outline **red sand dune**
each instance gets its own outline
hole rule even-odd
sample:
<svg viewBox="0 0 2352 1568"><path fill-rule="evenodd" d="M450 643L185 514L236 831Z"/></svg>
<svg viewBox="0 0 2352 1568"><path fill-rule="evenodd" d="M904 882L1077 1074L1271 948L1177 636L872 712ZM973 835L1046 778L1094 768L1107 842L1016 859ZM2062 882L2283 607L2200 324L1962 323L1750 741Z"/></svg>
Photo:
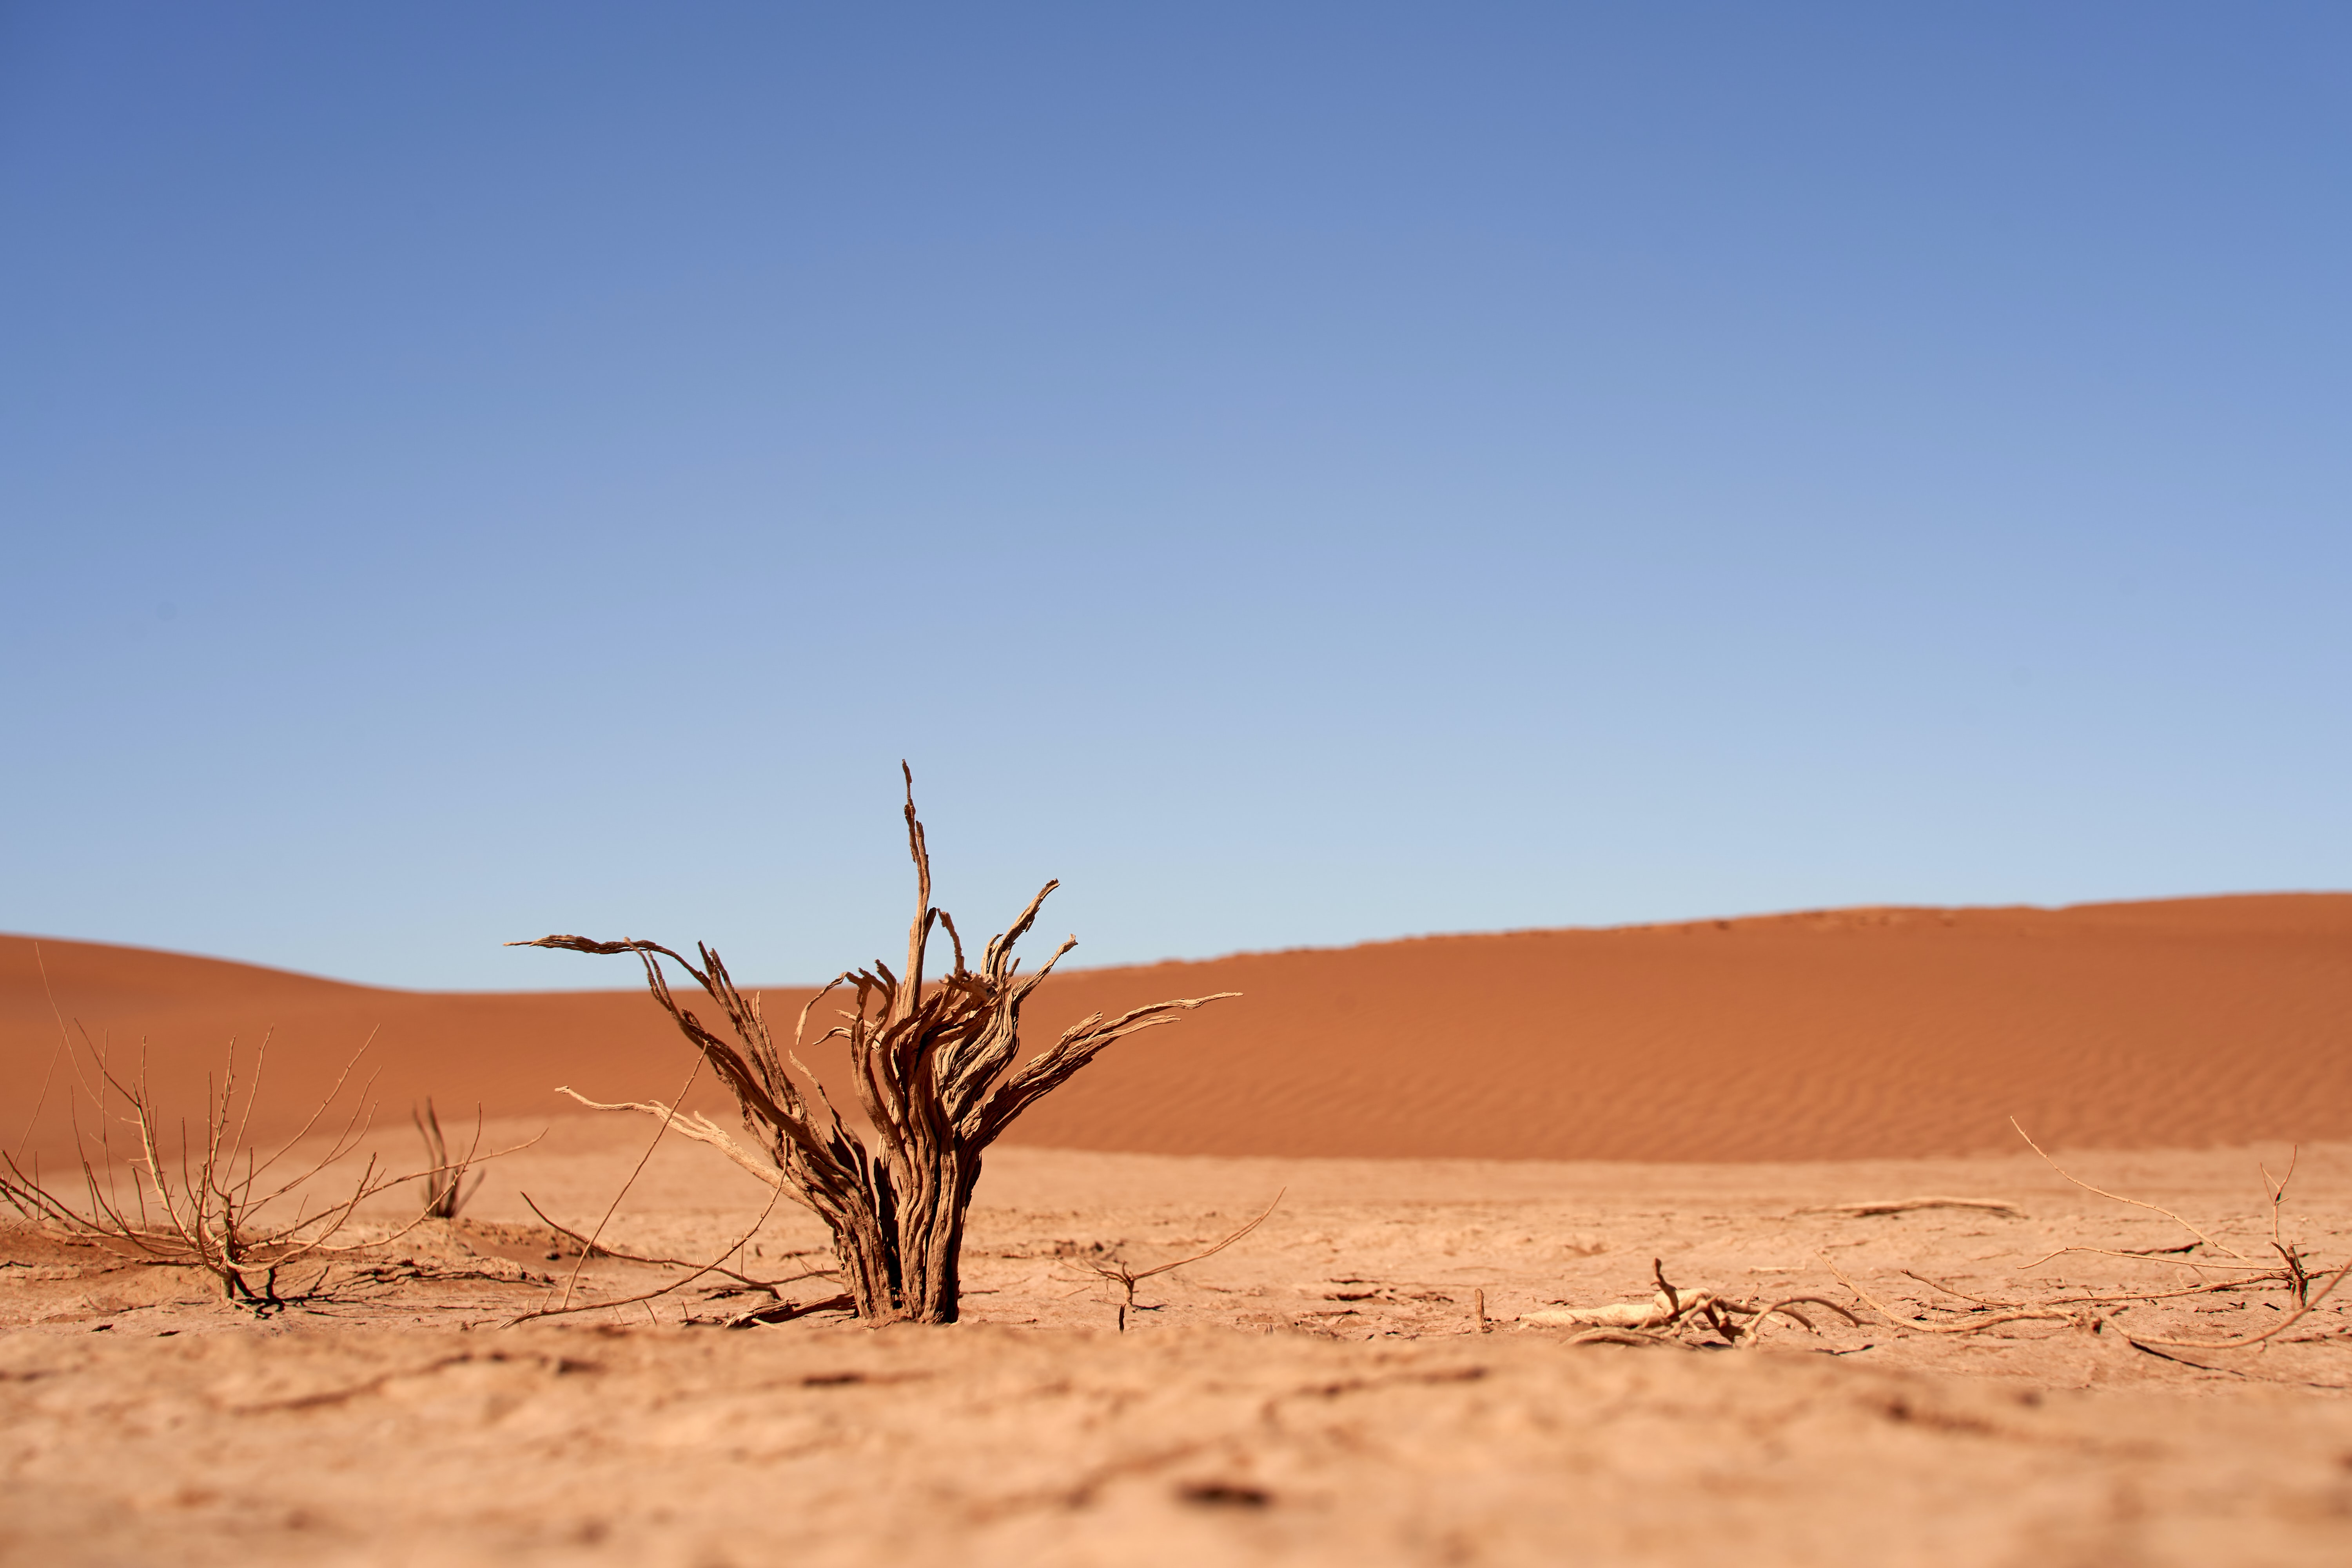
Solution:
<svg viewBox="0 0 2352 1568"><path fill-rule="evenodd" d="M1228 989L1246 994L1121 1044L1020 1124L1017 1141L1146 1152L1706 1161L1830 1159L1954 1153L2013 1146L2011 1113L2048 1145L2152 1147L2352 1138L2352 894L2240 897L2043 910L1860 910L1652 927L1450 937L1059 974L1037 994L1027 1033L1034 1047L1083 1013ZM276 1035L261 1122L277 1131L373 1029L376 1096L393 1120L429 1092L442 1108L510 1117L564 1114L558 1082L605 1100L675 1095L692 1057L642 992L480 994L394 992L148 951L42 940L50 988L65 1016L113 1040L118 1071L146 1038L161 1091L190 1108L227 1039ZM0 1138L21 1136L58 1038L28 938L0 938ZM36 1144L56 1150L68 1078L58 1064ZM615 983L629 973L621 961L530 953L519 964L605 964ZM770 1016L789 1021L806 989L775 987Z"/></svg>

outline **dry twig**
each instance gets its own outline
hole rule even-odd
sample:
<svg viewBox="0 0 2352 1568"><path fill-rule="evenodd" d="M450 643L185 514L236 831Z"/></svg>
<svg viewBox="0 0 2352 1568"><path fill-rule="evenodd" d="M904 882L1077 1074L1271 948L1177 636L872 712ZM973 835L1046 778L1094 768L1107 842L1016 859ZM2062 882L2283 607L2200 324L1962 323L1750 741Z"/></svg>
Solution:
<svg viewBox="0 0 2352 1568"><path fill-rule="evenodd" d="M1129 1313L1135 1309L1135 1289L1139 1282L1204 1259L1230 1247L1259 1227L1274 1212L1287 1188L1278 1191L1274 1200L1255 1217L1204 1250L1186 1258L1137 1271L1117 1258L1087 1259L1086 1266L1098 1277L1122 1288L1123 1295L1118 1306L1118 1331L1124 1332Z"/></svg>
<svg viewBox="0 0 2352 1568"><path fill-rule="evenodd" d="M2241 1254L2214 1240L2204 1232L2179 1215L2150 1203L2109 1192L2080 1180L2065 1171L2025 1132L2015 1118L2011 1117L2011 1126L2028 1144L2053 1171L2069 1183L2098 1195L2158 1214L2180 1226L2214 1250L2232 1258L2241 1258Z"/></svg>
<svg viewBox="0 0 2352 1568"><path fill-rule="evenodd" d="M736 1281L744 1290L761 1290L775 1296L776 1287L806 1279L839 1279L836 1270L814 1269L772 1280L762 1280L718 1265L698 1266L689 1259L651 1257L615 1250L551 1219L526 1193L522 1201L555 1235L580 1247L582 1258L602 1258L655 1267L681 1267L720 1275ZM811 1249L798 1249L776 1255L790 1258L808 1256Z"/></svg>
<svg viewBox="0 0 2352 1568"><path fill-rule="evenodd" d="M1971 1334L2011 1322L2027 1321L2076 1322L2084 1315L2071 1310L2043 1308L2025 1308L1990 1318L1955 1324L1940 1324L1900 1317L1841 1270L1824 1253L1821 1258L1829 1270L1851 1292L1891 1325L1901 1329L1941 1334Z"/></svg>
<svg viewBox="0 0 2352 1568"><path fill-rule="evenodd" d="M425 1214L430 1217L454 1221L488 1175L476 1170L471 1186L465 1182L468 1171L483 1160L520 1152L538 1142L544 1133L487 1156L478 1151L484 1131L479 1105L472 1141L465 1152L452 1160L430 1096L421 1115L412 1107L412 1120L425 1142L429 1166L419 1177L425 1184Z"/></svg>
<svg viewBox="0 0 2352 1568"><path fill-rule="evenodd" d="M1797 1215L1841 1215L1862 1217L1889 1215L1937 1208L1958 1208L1987 1211L2018 1218L2026 1217L2018 1206L2006 1201L1953 1197L1926 1196L1905 1199L1802 1207L1792 1212Z"/></svg>
<svg viewBox="0 0 2352 1568"><path fill-rule="evenodd" d="M571 1297L579 1274L576 1268L558 1305L523 1312L505 1321L500 1326L508 1328L539 1319L644 1303L669 1294L708 1274L721 1271L724 1261L749 1245L772 1214L782 1190L772 1190L758 1218L739 1239L708 1263L694 1268L690 1274L649 1291L614 1300L572 1305ZM593 1242L583 1254L583 1263L593 1247Z"/></svg>
<svg viewBox="0 0 2352 1568"><path fill-rule="evenodd" d="M2063 1255L2076 1254L2174 1266L2198 1272L2219 1271L2229 1277L2181 1288L2055 1296L2039 1302L2007 1300L1974 1294L1906 1268L1901 1272L1937 1291L1971 1303L1975 1310L1944 1321L1901 1316L1822 1256L1831 1271L1854 1296L1890 1324L1906 1331L1967 1336L2018 1322L2043 1322L2083 1328L2095 1333L2112 1331L2119 1339L2143 1350L2229 1351L2263 1346L2318 1309L2352 1271L2352 1259L2333 1270L2314 1271L2303 1248L2284 1239L2280 1225L2284 1198L2299 1156L2299 1147L2284 1175L2275 1178L2260 1166L2270 1221L2271 1246L2280 1259L2274 1265L2246 1258L2172 1210L2085 1183L2069 1173L2018 1127L2019 1133L2058 1174L2084 1191L2162 1215L2195 1237L2195 1241L2173 1247L2129 1250L2069 1245L2036 1259L2017 1271L2025 1274ZM2262 1331L2224 1339L2175 1337L2125 1327L2119 1313L2187 1297L2252 1290L2273 1285L2286 1295L2289 1305L2279 1321ZM2200 1247L2227 1254L2229 1261L2189 1257Z"/></svg>

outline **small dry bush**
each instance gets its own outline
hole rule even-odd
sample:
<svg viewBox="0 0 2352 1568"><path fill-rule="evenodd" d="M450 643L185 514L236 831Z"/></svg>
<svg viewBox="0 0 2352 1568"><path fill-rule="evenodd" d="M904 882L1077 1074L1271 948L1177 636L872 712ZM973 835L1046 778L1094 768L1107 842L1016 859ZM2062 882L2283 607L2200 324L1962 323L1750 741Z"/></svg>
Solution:
<svg viewBox="0 0 2352 1568"><path fill-rule="evenodd" d="M901 973L880 962L836 976L803 1010L788 1047L775 1044L756 994L740 990L714 949L698 943L696 961L654 942L554 935L516 944L638 958L652 996L730 1090L759 1151L747 1149L710 1119L656 1100L613 1105L573 1097L598 1110L635 1110L716 1149L777 1191L811 1209L829 1227L854 1310L867 1321L953 1322L959 1312L961 1258L967 1212L986 1150L1024 1110L1075 1075L1111 1043L1232 994L1149 1004L1108 1019L1098 1013L1065 1031L1053 1047L1018 1064L1022 1005L1076 941L1068 937L1042 966L1024 976L1012 952L1059 882L1050 880L971 967L952 918L931 904L931 867L907 769L904 817L919 893ZM798 1053L837 1038L845 1043L854 1089L877 1142L871 1149L844 1121ZM674 963L717 1004L730 1038L713 1030L670 989L663 962ZM824 997L846 990L838 1025L808 1040L808 1019ZM930 940L944 931L953 949L947 973L929 979Z"/></svg>
<svg viewBox="0 0 2352 1568"><path fill-rule="evenodd" d="M203 1268L216 1278L229 1300L266 1312L317 1293L334 1260L358 1249L337 1242L361 1203L418 1177L386 1173L373 1158L314 1213L307 1189L356 1151L373 1119L364 1089L321 1154L299 1158L297 1152L339 1101L367 1046L356 1051L296 1134L266 1154L248 1142L249 1123L268 1057L268 1038L253 1054L249 1079L240 1075L238 1047L232 1040L221 1073L207 1076L202 1123L192 1138L186 1121L179 1121L175 1152L167 1154L166 1119L149 1083L144 1046L134 1075L126 1080L113 1072L107 1050L84 1036L75 1066L80 1092L74 1121L82 1198L79 1203L58 1194L12 1155L1 1156L0 1195L26 1215L74 1237L156 1262ZM282 1271L306 1272L313 1264L320 1271L299 1289L279 1289ZM83 1101L97 1113L97 1131L84 1131L78 1109ZM114 1131L127 1128L134 1146L119 1159Z"/></svg>
<svg viewBox="0 0 2352 1568"><path fill-rule="evenodd" d="M469 1170L481 1157L478 1152L482 1131L478 1109L473 1142L465 1153L453 1158L431 1100L428 1096L421 1113L412 1108L412 1119L424 1142L429 1165L419 1178L425 1184L424 1214L428 1217L454 1221L485 1178L486 1173L475 1172L471 1185L466 1182Z"/></svg>

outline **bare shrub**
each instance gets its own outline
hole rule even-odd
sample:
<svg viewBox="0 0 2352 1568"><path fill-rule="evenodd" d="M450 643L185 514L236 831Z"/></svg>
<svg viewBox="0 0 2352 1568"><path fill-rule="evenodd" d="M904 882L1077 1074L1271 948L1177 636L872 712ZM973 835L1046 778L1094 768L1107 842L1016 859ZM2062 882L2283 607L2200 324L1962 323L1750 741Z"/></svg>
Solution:
<svg viewBox="0 0 2352 1568"><path fill-rule="evenodd" d="M207 1074L203 1130L194 1142L181 1121L176 1161L165 1156L163 1115L149 1084L143 1045L137 1074L127 1082L112 1074L105 1051L83 1037L96 1075L80 1085L100 1124L94 1138L74 1124L85 1200L79 1206L53 1193L9 1155L0 1189L20 1212L81 1239L163 1263L202 1268L219 1280L228 1300L265 1312L317 1291L333 1260L356 1249L334 1244L360 1204L415 1176L384 1174L371 1157L342 1196L312 1214L301 1195L308 1185L352 1152L366 1133L369 1118L364 1091L321 1156L305 1161L293 1154L337 1102L367 1046L355 1052L298 1132L265 1158L247 1142L250 1119L267 1058L268 1037L254 1054L250 1080L241 1080L234 1040L217 1079ZM112 1126L131 1128L138 1145L129 1157L130 1194L125 1196L111 1142ZM300 1289L280 1293L279 1273L317 1263L320 1272Z"/></svg>
<svg viewBox="0 0 2352 1568"><path fill-rule="evenodd" d="M466 1184L467 1174L477 1159L482 1129L478 1109L473 1142L467 1152L453 1161L430 1097L426 1098L422 1114L412 1108L412 1119L425 1144L429 1166L419 1178L425 1184L424 1214L429 1217L454 1221L485 1178L486 1173L475 1172L472 1186Z"/></svg>
<svg viewBox="0 0 2352 1568"><path fill-rule="evenodd" d="M740 991L715 950L698 943L698 963L654 942L551 935L520 944L639 959L652 996L735 1095L746 1128L762 1145L755 1154L709 1119L656 1101L608 1105L574 1096L594 1108L638 1110L721 1153L819 1215L832 1234L849 1295L866 1321L955 1321L959 1310L961 1253L969 1203L987 1149L1017 1117L1118 1039L1234 993L1147 1005L1107 1020L1099 1013L1066 1030L1055 1045L1015 1068L1022 1005L1076 940L1068 937L1036 972L1023 976L1012 952L1059 882L1048 881L1003 934L987 942L979 968L970 968L952 919L931 904L931 869L907 769L904 816L919 891L902 974L880 962L836 976L803 1009L789 1048L778 1050L755 994ZM844 1121L798 1053L837 1037L846 1042L854 1089L879 1147L872 1150ZM671 992L662 961L673 963L718 1005L732 1039L719 1036ZM838 1025L809 1042L804 1030L819 1000L845 986L855 998ZM943 929L954 948L948 973L927 982L928 942Z"/></svg>

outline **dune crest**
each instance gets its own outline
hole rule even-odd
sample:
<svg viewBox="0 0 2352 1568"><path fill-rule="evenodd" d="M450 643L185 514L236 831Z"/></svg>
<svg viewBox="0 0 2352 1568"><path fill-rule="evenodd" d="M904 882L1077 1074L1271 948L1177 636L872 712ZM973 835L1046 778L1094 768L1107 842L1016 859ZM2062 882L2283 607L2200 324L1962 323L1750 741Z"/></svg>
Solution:
<svg viewBox="0 0 2352 1568"><path fill-rule="evenodd" d="M1077 1017L1173 994L1232 989L1244 996L1160 1037L1124 1042L1029 1116L1013 1142L1146 1153L1670 1161L1781 1161L1943 1155L2008 1147L2012 1113L2049 1146L2187 1147L2352 1137L2352 894L2286 894L2038 909L1850 910L1643 927L1454 936L1056 974L1036 995L1025 1030L1033 1051ZM414 1099L502 1116L564 1115L559 1082L607 1100L675 1095L692 1063L667 1021L641 993L435 994L377 989L176 954L42 939L58 1006L131 1058L144 1037L160 1085L193 1093L229 1037L276 1033L265 1115L289 1115L373 1029L377 1097L395 1122ZM0 937L0 1057L13 1145L56 1051L58 1031L26 937ZM52 1076L38 1146L58 1146L65 1068ZM768 987L771 1016L791 1017L806 989Z"/></svg>

